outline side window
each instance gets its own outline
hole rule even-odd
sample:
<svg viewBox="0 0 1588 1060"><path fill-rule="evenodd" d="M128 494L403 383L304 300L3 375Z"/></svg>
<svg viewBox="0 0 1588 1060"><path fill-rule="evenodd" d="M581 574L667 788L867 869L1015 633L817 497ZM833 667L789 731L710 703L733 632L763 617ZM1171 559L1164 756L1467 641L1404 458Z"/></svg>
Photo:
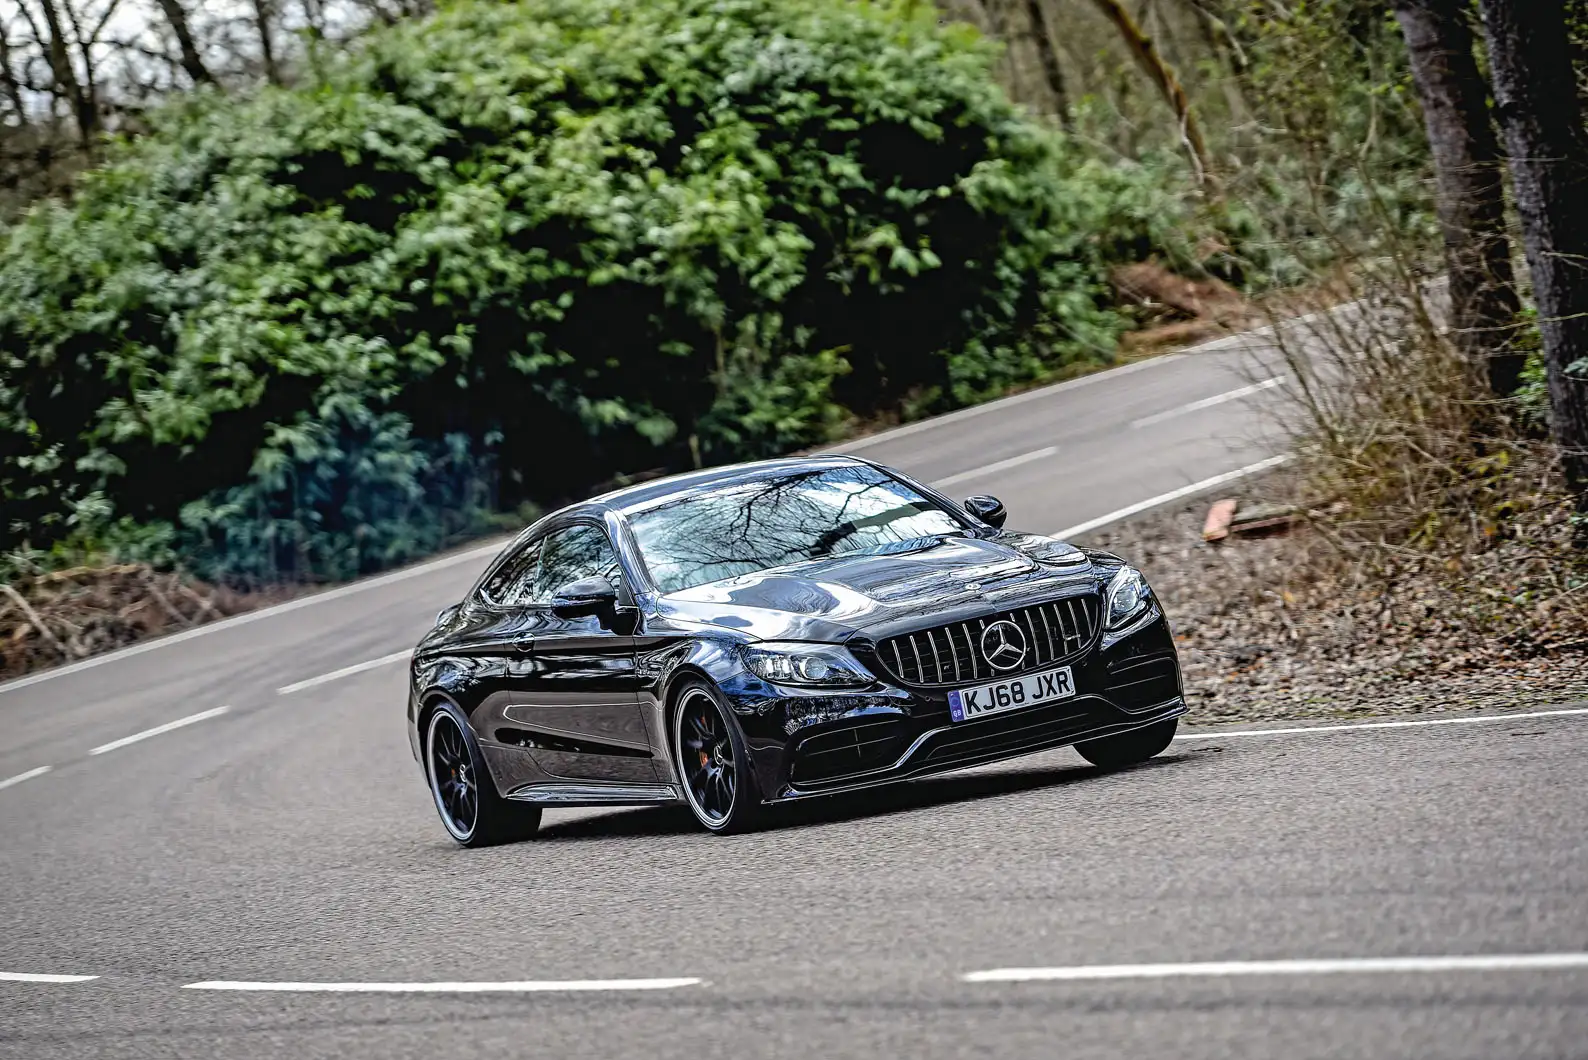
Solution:
<svg viewBox="0 0 1588 1060"><path fill-rule="evenodd" d="M481 596L489 603L505 606L526 603L529 599L537 572L544 539L538 539L527 544L517 553L500 566L481 587Z"/></svg>
<svg viewBox="0 0 1588 1060"><path fill-rule="evenodd" d="M535 579L532 598L535 603L549 603L557 589L570 582L588 577L604 577L616 587L620 587L621 571L617 556L604 531L592 525L577 525L553 533L546 538L538 575Z"/></svg>

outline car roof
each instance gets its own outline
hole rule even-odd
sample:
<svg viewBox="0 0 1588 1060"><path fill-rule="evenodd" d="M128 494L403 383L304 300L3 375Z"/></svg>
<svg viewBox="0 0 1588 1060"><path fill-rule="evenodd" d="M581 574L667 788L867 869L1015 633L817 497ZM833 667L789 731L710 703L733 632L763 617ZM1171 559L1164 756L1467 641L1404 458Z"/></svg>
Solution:
<svg viewBox="0 0 1588 1060"><path fill-rule="evenodd" d="M607 508L627 513L644 510L680 495L761 480L783 473L839 467L869 465L867 461L843 455L824 455L773 459L729 465L678 474L622 488L597 496L571 508Z"/></svg>

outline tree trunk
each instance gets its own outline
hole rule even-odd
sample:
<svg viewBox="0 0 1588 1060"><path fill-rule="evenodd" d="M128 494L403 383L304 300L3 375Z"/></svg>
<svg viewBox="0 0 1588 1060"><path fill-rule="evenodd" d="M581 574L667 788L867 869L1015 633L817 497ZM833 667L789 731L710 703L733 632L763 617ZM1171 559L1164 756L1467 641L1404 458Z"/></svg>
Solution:
<svg viewBox="0 0 1588 1060"><path fill-rule="evenodd" d="M262 63L266 79L273 84L280 84L279 72L273 46L272 6L270 0L253 0L253 7L257 32L260 42Z"/></svg>
<svg viewBox="0 0 1588 1060"><path fill-rule="evenodd" d="M62 21L55 0L40 0L49 34L46 46L48 64L56 93L65 97L71 107L81 140L85 147L90 146L98 129L97 109L83 88L72 63Z"/></svg>
<svg viewBox="0 0 1588 1060"><path fill-rule="evenodd" d="M1570 61L1562 0L1481 0L1496 106L1506 140L1542 338L1553 433L1562 450L1567 483L1577 495L1579 510L1588 511L1588 373L1588 276L1588 146Z"/></svg>
<svg viewBox="0 0 1588 1060"><path fill-rule="evenodd" d="M1452 307L1452 325L1458 347L1476 363L1484 364L1491 391L1505 397L1516 390L1525 358L1513 341L1519 305L1510 258L1511 246L1505 227L1502 164L1487 105L1487 89L1474 58L1474 38L1462 0L1396 0L1395 11L1407 44L1414 79L1433 156Z"/></svg>
<svg viewBox="0 0 1588 1060"><path fill-rule="evenodd" d="M1061 120L1067 115L1067 101L1063 94L1063 83L1056 64L1050 66L1044 53L1052 54L1051 36L1046 33L1046 21L1035 21L1043 16L1039 0L987 0L983 7L985 23L991 34L1005 44L1003 63L1011 96L1040 114L1051 115Z"/></svg>
<svg viewBox="0 0 1588 1060"><path fill-rule="evenodd" d="M179 0L159 0L159 5L178 42L182 67L194 84L214 83L214 79L198 52L187 16Z"/></svg>
<svg viewBox="0 0 1588 1060"><path fill-rule="evenodd" d="M1177 76L1160 54L1152 40L1118 0L1093 0L1095 5L1117 28L1133 58L1152 80L1162 96L1175 112L1183 139L1192 157L1199 181L1205 182L1212 174L1207 149L1187 96Z"/></svg>
<svg viewBox="0 0 1588 1060"><path fill-rule="evenodd" d="M1055 114L1060 125L1068 126L1070 104L1067 89L1054 47L1051 30L1043 4L1043 0L1025 0L1027 11L1040 68L1052 97Z"/></svg>
<svg viewBox="0 0 1588 1060"><path fill-rule="evenodd" d="M26 127L28 123L24 100L20 84L13 69L10 44L5 32L6 26L0 22L0 88L4 88L5 96L15 113L19 128Z"/></svg>

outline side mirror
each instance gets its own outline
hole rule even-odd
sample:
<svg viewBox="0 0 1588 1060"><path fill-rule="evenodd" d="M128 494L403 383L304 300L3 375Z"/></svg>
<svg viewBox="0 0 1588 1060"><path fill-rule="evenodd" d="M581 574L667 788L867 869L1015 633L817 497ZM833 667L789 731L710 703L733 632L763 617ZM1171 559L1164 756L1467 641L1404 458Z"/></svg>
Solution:
<svg viewBox="0 0 1588 1060"><path fill-rule="evenodd" d="M974 517L995 528L1003 528L1007 518L1007 512L1003 503L996 497L989 495L974 495L963 501L963 505Z"/></svg>
<svg viewBox="0 0 1588 1060"><path fill-rule="evenodd" d="M610 624L616 613L618 594L611 582L602 577L590 577L566 583L555 591L551 606L553 613L561 618L573 618L594 615L600 617L604 624Z"/></svg>
<svg viewBox="0 0 1588 1060"><path fill-rule="evenodd" d="M453 604L443 609L437 614L434 626L439 627L448 623L456 616L460 609L461 604Z"/></svg>

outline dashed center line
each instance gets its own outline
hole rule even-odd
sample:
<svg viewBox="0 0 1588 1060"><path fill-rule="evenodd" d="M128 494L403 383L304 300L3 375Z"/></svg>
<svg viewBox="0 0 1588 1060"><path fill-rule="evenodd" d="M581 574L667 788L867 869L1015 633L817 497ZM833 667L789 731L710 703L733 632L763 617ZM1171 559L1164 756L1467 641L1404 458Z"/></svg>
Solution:
<svg viewBox="0 0 1588 1060"><path fill-rule="evenodd" d="M1180 416L1252 395L1279 386L1285 385L1286 379L1282 376L1275 376L1249 385L1133 420L1130 426L1134 429L1146 427Z"/></svg>
<svg viewBox="0 0 1588 1060"><path fill-rule="evenodd" d="M86 982L100 977L92 975L68 975L12 972L0 972L0 981L33 983L66 984Z"/></svg>
<svg viewBox="0 0 1588 1060"><path fill-rule="evenodd" d="M97 755L116 750L134 743L225 714L231 708L227 705L223 705L163 724L99 746L89 750L88 755Z"/></svg>
<svg viewBox="0 0 1588 1060"><path fill-rule="evenodd" d="M1058 451L1057 447L1049 446L1041 449L934 480L936 486L945 487L964 481L1006 470L1028 463L1054 456Z"/></svg>
<svg viewBox="0 0 1588 1060"><path fill-rule="evenodd" d="M331 672L283 686L277 689L277 695L287 695L372 669L409 659L412 655L411 648L378 658L351 665Z"/></svg>
<svg viewBox="0 0 1588 1060"><path fill-rule="evenodd" d="M703 980L693 977L669 978L479 982L300 982L206 981L184 985L183 989L216 991L318 993L515 993L656 990L702 985Z"/></svg>
<svg viewBox="0 0 1588 1060"><path fill-rule="evenodd" d="M0 789L8 788L45 774L51 771L52 767L48 765L44 765L0 781Z"/></svg>
<svg viewBox="0 0 1588 1060"><path fill-rule="evenodd" d="M1550 970L1588 968L1588 953L1573 953L1371 958L1231 961L1125 965L1090 965L1059 967L1004 968L970 972L960 977L966 982L978 983L1003 982L1150 979L1177 977L1198 977L1211 978L1264 975L1273 976L1366 973L1427 973L1477 971Z"/></svg>

